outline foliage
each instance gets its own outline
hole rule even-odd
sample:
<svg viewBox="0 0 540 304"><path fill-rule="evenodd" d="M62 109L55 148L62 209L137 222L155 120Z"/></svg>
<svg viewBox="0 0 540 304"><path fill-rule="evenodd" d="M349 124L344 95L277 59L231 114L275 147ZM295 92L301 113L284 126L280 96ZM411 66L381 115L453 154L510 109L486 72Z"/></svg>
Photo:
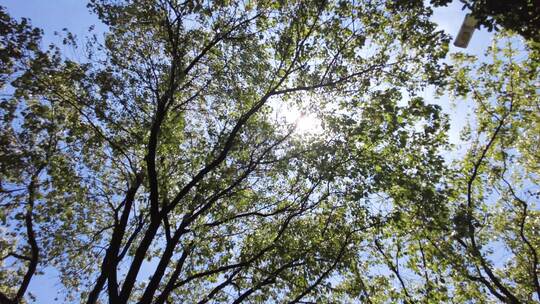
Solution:
<svg viewBox="0 0 540 304"><path fill-rule="evenodd" d="M382 301L378 298L370 302L393 302L464 303L468 302L537 303L540 298L538 252L540 247L539 222L540 174L538 165L540 126L538 86L539 80L537 54L524 47L525 43L515 37L499 35L486 53L487 61L461 53L451 55L455 64L447 86L440 89L458 99L470 100L475 108L473 120L464 131L463 144L467 145L466 155L455 160L451 170L436 169L444 175L440 191L434 194L423 193L421 198L406 198L405 203L416 202L427 198L435 209L419 209L432 216L426 219L416 212L401 212L399 219L380 228L375 237L372 253L364 249L365 260L359 266L379 261L386 265L386 273L374 279L389 285L386 298ZM405 185L405 192L416 188L412 185ZM393 273L395 279L389 281L388 273ZM433 200L442 202L434 206ZM398 200L393 198L395 207Z"/></svg>
<svg viewBox="0 0 540 304"><path fill-rule="evenodd" d="M540 297L538 274L538 251L540 247L538 229L539 219L539 192L538 142L540 120L538 88L538 60L536 53L524 48L525 43L517 38L499 35L486 53L487 61L461 53L451 55L456 67L443 91L457 98L471 101L475 110L473 120L464 131L463 143L468 147L464 156L453 162L454 171L445 171L444 209L429 211L439 215L433 225L415 215L411 218L401 218L402 222L383 227L377 249L390 270L399 278L398 299L405 299L411 302L421 301L462 303L467 302L536 303Z"/></svg>
<svg viewBox="0 0 540 304"><path fill-rule="evenodd" d="M484 26L490 31L499 26L507 30L511 30L521 35L525 38L536 42L536 44L540 43L540 3L536 0L518 0L508 1L486 0L459 0L464 4L464 8L469 9L480 24ZM432 0L431 3L438 5L446 5L453 0Z"/></svg>
<svg viewBox="0 0 540 304"><path fill-rule="evenodd" d="M537 59L533 52L524 60L494 58L492 63L480 63L464 55L456 55L458 68L452 70L440 61L446 57L448 38L429 21L431 10L420 1L256 1L125 1L93 0L88 5L110 29L102 39L95 34L84 45L85 60L72 60L64 52L65 48L81 49L74 36L67 32L63 46L39 47L41 31L30 26L27 20L15 21L2 8L2 51L0 55L2 84L0 150L0 215L4 226L0 233L0 303L18 303L33 298L28 292L29 281L46 269L58 270L66 301L94 303L169 303L173 302L202 303L341 303L486 302L495 299L512 303L534 301L539 290L537 276L538 156L538 132ZM416 94L429 84L449 89L457 96L470 96L478 106L469 141L471 148L466 157L450 169L441 152L450 149L447 143L448 122L440 107L426 102ZM297 132L296 123L284 118L281 107L315 115L322 125L321 132ZM500 248L514 257L508 264L500 265L490 251ZM510 59L515 53L508 47L501 54Z"/></svg>
<svg viewBox="0 0 540 304"><path fill-rule="evenodd" d="M460 176L454 183L457 190L455 196L457 208L454 213L453 256L445 254L459 269L458 274L467 278L500 301L510 303L530 303L540 300L540 289L538 277L538 251L540 244L538 225L540 220L539 205L539 151L538 140L540 135L539 96L538 86L539 76L537 54L526 49L519 49L522 44L516 38L498 37L486 53L490 60L480 63L477 58L458 54L454 59L462 66L456 72L449 88L458 96L469 96L475 103L475 122L466 135L471 147L462 163Z"/></svg>
<svg viewBox="0 0 540 304"><path fill-rule="evenodd" d="M343 1L275 2L90 1L90 7L110 29L102 41L97 37L88 41L86 61L69 60L56 46L42 53L24 41L39 38L36 30L3 16L22 40L18 47L37 54L23 57L7 54L6 60L24 68L4 71L14 92L2 100L2 189L3 217L7 227L3 248L5 269L21 269L2 276L2 286L14 286L49 266L58 269L69 299L93 303L107 299L114 304L132 301L163 303L167 301L268 302L334 301L339 295L331 286L350 271L348 266L366 241L363 232L393 220L398 213L373 211L372 196L394 189L396 178L418 186L421 191L435 193L442 159L437 153L444 142L445 121L439 109L415 97L404 103L403 90L411 95L427 83L440 83L445 69L438 63L446 54L448 40L428 19L431 10L419 4L406 9L383 0L355 4ZM323 134L295 134L293 124L276 117L276 105L287 105L318 114L324 126ZM26 288L2 290L3 301L18 302ZM67 46L78 47L70 34L64 39Z"/></svg>

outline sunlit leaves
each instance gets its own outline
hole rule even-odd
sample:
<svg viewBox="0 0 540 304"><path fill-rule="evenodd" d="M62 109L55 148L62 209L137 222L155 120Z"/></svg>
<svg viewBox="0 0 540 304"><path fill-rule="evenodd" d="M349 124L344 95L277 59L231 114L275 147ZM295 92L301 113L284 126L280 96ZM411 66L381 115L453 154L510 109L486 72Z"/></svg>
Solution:
<svg viewBox="0 0 540 304"><path fill-rule="evenodd" d="M188 302L210 300L225 302L248 300L259 302L309 301L332 303L347 298L373 298L373 302L396 301L407 296L389 276L371 273L378 268L398 266L389 259L407 256L396 244L413 244L410 232L440 232L446 224L447 206L443 205L445 168L440 152L445 145L448 123L440 108L415 96L427 84L441 84L448 70L439 63L447 51L447 38L429 21L430 9L419 2L402 6L386 1L302 1L214 2L186 1L93 1L88 5L109 28L102 41L98 38L88 41L89 57L79 62L66 58L55 48L24 58L26 67L13 77L14 95L2 106L5 152L14 162L5 161L10 190L22 187L22 194L7 194L6 199L22 204L32 190L36 192L34 213L42 254L39 267L55 266L70 297L91 301L169 301ZM294 125L279 118L276 103L313 112L321 121L321 134L294 134ZM6 221L22 228L22 207L13 207L5 214ZM413 255L410 268L420 273L418 255ZM445 300L443 291L425 297ZM67 45L75 43L72 35L66 33ZM430 283L428 288L442 290L441 284ZM19 229L14 237L24 239L25 233ZM426 260L435 255L425 248ZM39 180L38 186L28 183L33 178ZM41 175L31 175L37 167Z"/></svg>

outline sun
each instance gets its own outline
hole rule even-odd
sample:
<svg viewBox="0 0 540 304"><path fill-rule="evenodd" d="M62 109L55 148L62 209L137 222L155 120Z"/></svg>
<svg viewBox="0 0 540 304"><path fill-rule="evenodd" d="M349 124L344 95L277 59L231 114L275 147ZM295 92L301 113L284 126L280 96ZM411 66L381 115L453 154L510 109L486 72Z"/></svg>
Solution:
<svg viewBox="0 0 540 304"><path fill-rule="evenodd" d="M289 106L286 110L282 111L282 115L287 123L295 126L294 133L300 135L315 134L319 134L323 131L322 127L322 123L320 119L316 114L303 112L297 108Z"/></svg>
<svg viewBox="0 0 540 304"><path fill-rule="evenodd" d="M312 111L307 110L306 107L302 107L292 103L287 103L278 99L272 101L270 104L277 123L284 123L289 127L294 127L294 134L299 135L314 135L323 133L322 121L318 115Z"/></svg>
<svg viewBox="0 0 540 304"><path fill-rule="evenodd" d="M322 132L322 127L321 120L318 118L313 114L301 114L295 119L296 123L296 127L295 131L299 134L318 134Z"/></svg>

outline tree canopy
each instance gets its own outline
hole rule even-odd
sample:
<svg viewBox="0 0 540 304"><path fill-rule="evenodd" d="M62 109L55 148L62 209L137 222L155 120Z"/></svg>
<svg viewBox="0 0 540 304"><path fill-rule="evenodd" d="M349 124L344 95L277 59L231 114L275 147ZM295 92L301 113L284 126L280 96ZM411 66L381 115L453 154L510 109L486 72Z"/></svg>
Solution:
<svg viewBox="0 0 540 304"><path fill-rule="evenodd" d="M101 38L97 33L82 44L68 31L62 46L41 47L42 31L31 26L28 19L15 20L1 7L0 83L2 87L0 147L0 303L22 303L32 299L30 282L49 268L58 271L64 301L92 303L344 303L487 302L525 303L539 301L538 258L540 214L538 208L540 118L538 114L538 58L527 50L497 42L490 49L491 63L457 53L451 66L446 60L449 39L430 19L432 9L421 2L371 1L205 1L144 0L132 1L91 0L88 6L109 29ZM419 96L428 85L457 97L470 96L477 114L463 140L470 146L464 157L451 163L444 157L454 149L448 141L449 120L438 105ZM297 131L301 119L288 119L289 109L317 118L321 130ZM66 47L84 51L85 57L75 60L65 53ZM508 262L500 262L496 253L512 257Z"/></svg>
<svg viewBox="0 0 540 304"><path fill-rule="evenodd" d="M517 0L509 1L487 0L460 0L463 4L463 8L469 9L474 17L478 20L479 24L485 26L490 32L499 26L507 30L511 30L521 35L526 39L536 42L536 48L540 42L540 1L536 0ZM438 5L446 5L454 0L431 0L431 3Z"/></svg>

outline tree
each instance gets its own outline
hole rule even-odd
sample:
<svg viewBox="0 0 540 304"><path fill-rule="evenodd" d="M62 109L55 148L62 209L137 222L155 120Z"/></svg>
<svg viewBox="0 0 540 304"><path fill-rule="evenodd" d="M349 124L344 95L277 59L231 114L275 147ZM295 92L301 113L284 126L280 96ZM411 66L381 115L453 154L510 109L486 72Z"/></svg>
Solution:
<svg viewBox="0 0 540 304"><path fill-rule="evenodd" d="M42 120L31 112L40 112L43 107L33 99L29 98L27 103L29 111L18 108L17 103L3 99L0 108L2 115L2 134L0 138L0 167L1 171L0 190L2 206L0 217L4 225L8 224L8 216L16 216L17 222L9 221L10 225L15 225L15 231L2 231L0 238L1 267L5 260L11 257L15 259L24 261L28 264L26 268L14 266L3 270L0 279L3 283L0 287L0 302L5 303L21 301L28 288L31 279L36 274L40 252L35 230L34 209L38 198L39 176L45 169L46 164L51 158L55 139L47 134L56 127ZM11 19L4 9L0 7L0 25L2 50L0 54L0 87L13 80L10 76L24 72L26 68L24 62L33 61L37 64L44 59L44 55L39 49L40 30L32 28L25 19L18 23ZM20 131L16 139L14 132L10 132L15 125L9 125L15 118L17 110L25 118L18 127L24 129L32 129L32 132ZM26 236L26 246L23 254L18 253L16 249L17 231L23 229ZM17 145L11 144L17 139ZM11 299L5 294L12 294Z"/></svg>
<svg viewBox="0 0 540 304"><path fill-rule="evenodd" d="M536 0L503 1L491 0L460 0L464 5L463 9L468 8L474 17L478 20L479 24L485 26L490 32L498 26L507 30L511 30L521 35L526 39L540 43L540 34L538 29L540 28L540 1ZM432 0L431 3L438 5L446 5L453 0Z"/></svg>
<svg viewBox="0 0 540 304"><path fill-rule="evenodd" d="M419 3L405 6L389 1L301 1L213 2L191 1L123 1L91 0L89 6L110 29L102 41L97 36L87 42L85 61L72 61L57 47L38 50L40 31L30 27L26 20L15 22L2 10L3 43L10 51L2 53L2 77L13 91L2 99L1 214L6 227L2 236L2 268L0 301L7 303L22 302L30 280L45 267L57 268L68 297L90 303L238 302L335 302L355 298L381 300L400 297L384 290L392 284L379 278L357 285L365 280L360 263L371 246L373 231L408 216L429 223L439 221L433 210L444 209L441 185L443 161L439 152L445 141L446 120L437 106L427 104L414 93L427 84L441 84L446 68L439 63L447 51L448 39L429 20L430 10ZM325 128L322 134L296 134L294 125L275 113L281 104L316 113ZM399 208L385 208L384 195L389 194ZM74 36L67 34L65 44L77 47Z"/></svg>
<svg viewBox="0 0 540 304"><path fill-rule="evenodd" d="M526 43L522 40L500 34L486 53L486 60L461 53L453 54L454 69L443 92L472 103L474 110L474 117L464 132L463 144L466 149L463 156L457 158L450 168L439 170L444 176L438 194L441 208L428 211L433 214L430 221L413 212L401 212L402 216L391 224L381 227L374 239L374 253L367 260L372 263L384 263L397 279L393 300L403 299L408 302L425 301L462 303L469 302L535 303L540 300L539 275L539 262L540 236L538 232L540 187L538 161L540 128L537 53L525 47ZM422 194L422 200L433 201L434 194ZM414 187L408 186L403 189L407 195ZM400 199L405 202L419 201L415 198ZM400 196L394 194L393 200L397 203ZM426 202L425 206L435 206Z"/></svg>
<svg viewBox="0 0 540 304"><path fill-rule="evenodd" d="M540 124L538 87L538 54L527 49L519 48L522 44L514 38L498 38L485 54L491 57L490 61L480 64L476 58L460 55L454 59L463 66L457 70L450 87L457 96L470 96L475 104L475 123L466 137L471 143L471 147L461 165L460 177L454 182L457 192L455 197L457 209L454 213L453 221L456 228L453 238L455 243L451 245L455 253L446 256L458 275L464 276L502 302L509 303L530 303L540 300L539 269L538 251L540 246L537 228L540 214L538 210L539 178L538 156L540 152L538 142ZM499 260L499 255L506 256L504 261Z"/></svg>
<svg viewBox="0 0 540 304"><path fill-rule="evenodd" d="M451 73L440 61L446 54L448 39L428 19L431 10L419 2L258 2L94 1L89 6L110 28L103 40L94 35L85 45L87 58L74 62L61 49L78 46L75 37L67 32L64 47L40 48L41 31L30 26L28 20L15 21L1 9L0 84L5 92L1 101L0 214L4 226L0 233L0 303L20 303L32 297L28 292L29 282L47 267L58 270L68 299L87 303L244 302L334 303L441 302L488 302L525 303L539 301L538 258L539 139L538 53L497 42L488 50L491 62L458 53ZM430 83L456 96L471 98L475 105L475 118L464 138L470 146L464 157L450 166L443 161L448 123L438 106L426 103L414 94ZM281 106L316 115L324 128L320 133L297 133L294 123L283 118Z"/></svg>

